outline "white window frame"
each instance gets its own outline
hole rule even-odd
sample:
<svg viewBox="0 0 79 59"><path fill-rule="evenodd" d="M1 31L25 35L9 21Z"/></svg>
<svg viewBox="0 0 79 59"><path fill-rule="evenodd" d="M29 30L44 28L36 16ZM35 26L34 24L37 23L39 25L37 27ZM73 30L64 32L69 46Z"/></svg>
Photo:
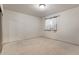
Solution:
<svg viewBox="0 0 79 59"><path fill-rule="evenodd" d="M50 19L46 19L45 22L45 31L57 31L57 18L48 18Z"/></svg>

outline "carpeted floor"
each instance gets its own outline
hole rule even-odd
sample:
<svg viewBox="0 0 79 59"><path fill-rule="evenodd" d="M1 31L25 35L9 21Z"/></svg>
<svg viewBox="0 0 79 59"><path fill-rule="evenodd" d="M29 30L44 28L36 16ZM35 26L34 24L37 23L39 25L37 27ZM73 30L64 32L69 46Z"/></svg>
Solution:
<svg viewBox="0 0 79 59"><path fill-rule="evenodd" d="M71 45L73 44L68 44L63 42L57 41L50 39L39 37L41 38L30 39L26 40L22 40L14 42L9 43L4 45L3 48L2 55L60 55L67 54L65 55L74 54L79 54L79 46Z"/></svg>

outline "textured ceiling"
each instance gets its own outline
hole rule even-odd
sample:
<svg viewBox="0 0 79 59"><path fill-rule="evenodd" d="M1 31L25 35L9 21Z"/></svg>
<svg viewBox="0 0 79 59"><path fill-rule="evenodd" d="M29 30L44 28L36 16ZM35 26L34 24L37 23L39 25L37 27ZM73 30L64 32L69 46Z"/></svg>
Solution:
<svg viewBox="0 0 79 59"><path fill-rule="evenodd" d="M74 8L79 6L78 4L47 4L47 7L45 9L41 9L36 5L38 4L5 4L3 5L4 9L6 9L14 11L23 13L35 16L41 17L45 16L59 12L69 9Z"/></svg>

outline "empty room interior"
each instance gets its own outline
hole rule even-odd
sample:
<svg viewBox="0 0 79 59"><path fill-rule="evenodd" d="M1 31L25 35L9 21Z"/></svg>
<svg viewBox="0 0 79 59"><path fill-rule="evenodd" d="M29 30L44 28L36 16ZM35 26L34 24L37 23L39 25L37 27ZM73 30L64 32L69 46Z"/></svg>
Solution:
<svg viewBox="0 0 79 59"><path fill-rule="evenodd" d="M4 5L0 5L0 54L3 55L75 55L79 54L79 5L77 4L2 4Z"/></svg>

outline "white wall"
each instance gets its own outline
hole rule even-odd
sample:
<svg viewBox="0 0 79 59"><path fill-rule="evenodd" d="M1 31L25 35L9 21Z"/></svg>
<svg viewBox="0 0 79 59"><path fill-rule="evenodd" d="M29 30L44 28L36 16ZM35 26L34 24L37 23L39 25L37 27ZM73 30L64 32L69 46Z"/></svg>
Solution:
<svg viewBox="0 0 79 59"><path fill-rule="evenodd" d="M41 19L37 17L29 15L25 14L27 15L20 13L8 10L4 10L3 21L2 20L3 25L2 23L3 27L3 42L5 43L6 42L10 42L18 40L26 39L40 36L41 34L40 35L41 30L40 29L40 23Z"/></svg>
<svg viewBox="0 0 79 59"><path fill-rule="evenodd" d="M79 7L71 9L55 14L53 14L45 17L57 16L55 15L60 15L58 18L58 28L57 32L50 31L52 32L48 31L44 31L43 27L44 28L43 24L44 26L44 21L42 18L42 25L41 22L41 18L40 18L33 16L27 15L12 11L8 10L4 10L4 14L2 22L3 30L3 42L5 43L6 42L10 42L18 40L26 39L36 37L41 36L41 35L49 38L61 40L75 43L79 44ZM42 32L41 29L41 25L42 27ZM43 32L42 34L40 33Z"/></svg>
<svg viewBox="0 0 79 59"><path fill-rule="evenodd" d="M61 15L59 16L57 22L58 20L58 28L57 32L49 31L43 31L44 36L50 38L60 40L74 43L79 44L79 7L71 9L55 14L53 14L45 17L57 16L55 15ZM44 26L44 19L42 23ZM44 29L43 28L43 30L44 30Z"/></svg>

